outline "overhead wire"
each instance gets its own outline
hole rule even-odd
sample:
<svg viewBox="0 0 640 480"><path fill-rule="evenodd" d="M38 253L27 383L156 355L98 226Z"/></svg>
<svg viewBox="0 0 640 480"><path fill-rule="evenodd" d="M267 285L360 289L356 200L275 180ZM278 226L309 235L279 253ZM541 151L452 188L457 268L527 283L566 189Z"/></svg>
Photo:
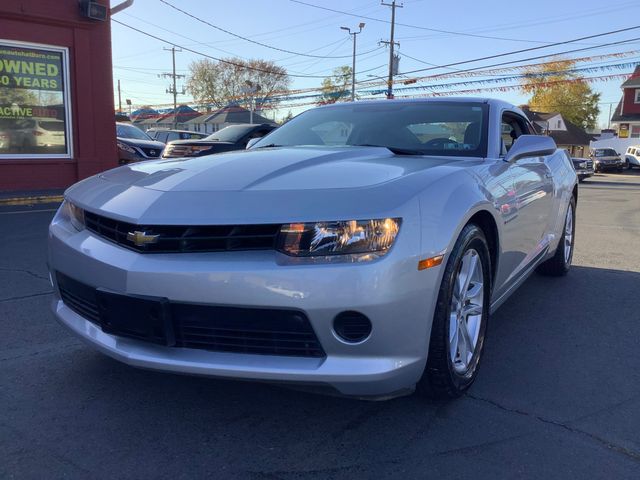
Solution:
<svg viewBox="0 0 640 480"><path fill-rule="evenodd" d="M160 2L177 11L197 21L217 30L245 41L251 43L270 49L298 56L302 56L325 59L332 59L351 58L351 55L336 56L316 55L300 52L296 52L291 50L285 49L254 40L248 37L237 34L190 13L174 5L166 0L159 0Z"/></svg>

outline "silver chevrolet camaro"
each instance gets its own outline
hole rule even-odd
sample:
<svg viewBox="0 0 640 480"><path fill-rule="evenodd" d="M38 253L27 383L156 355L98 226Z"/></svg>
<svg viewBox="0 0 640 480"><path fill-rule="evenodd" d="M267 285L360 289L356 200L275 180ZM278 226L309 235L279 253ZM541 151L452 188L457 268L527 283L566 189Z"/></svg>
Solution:
<svg viewBox="0 0 640 480"><path fill-rule="evenodd" d="M154 161L125 166L91 177L69 188L49 230L49 265L55 292L52 308L59 321L103 353L131 365L171 372L292 384L359 397L386 398L414 391L437 397L456 397L468 389L478 374L489 317L533 271L562 276L569 270L573 251L577 182L573 167L551 138L538 135L520 110L502 101L465 98L342 103L308 110L245 150L203 157Z"/></svg>

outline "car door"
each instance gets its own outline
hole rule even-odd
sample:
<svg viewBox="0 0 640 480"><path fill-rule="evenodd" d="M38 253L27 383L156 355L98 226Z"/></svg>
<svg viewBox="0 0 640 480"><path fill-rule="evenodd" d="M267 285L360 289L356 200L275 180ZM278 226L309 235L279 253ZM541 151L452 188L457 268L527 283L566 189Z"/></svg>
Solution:
<svg viewBox="0 0 640 480"><path fill-rule="evenodd" d="M517 275L544 253L550 241L549 233L552 229L552 213L554 205L554 195L555 191L552 172L548 164L550 156L537 156L518 159L511 164L509 168L513 180L514 212L513 218L508 227L510 239L513 244L513 251L518 253L514 259L513 274ZM518 114L511 112L506 112L503 116L503 151L505 155L513 143L520 135L533 133L527 121Z"/></svg>

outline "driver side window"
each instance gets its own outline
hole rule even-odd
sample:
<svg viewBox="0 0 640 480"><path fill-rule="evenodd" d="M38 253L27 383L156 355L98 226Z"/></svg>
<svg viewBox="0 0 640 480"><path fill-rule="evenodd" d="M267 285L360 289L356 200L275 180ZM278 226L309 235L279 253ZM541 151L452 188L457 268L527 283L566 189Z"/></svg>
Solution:
<svg viewBox="0 0 640 480"><path fill-rule="evenodd" d="M517 115L512 113L507 112L502 115L501 130L501 155L506 155L515 141L520 135L529 134L529 128L524 120Z"/></svg>

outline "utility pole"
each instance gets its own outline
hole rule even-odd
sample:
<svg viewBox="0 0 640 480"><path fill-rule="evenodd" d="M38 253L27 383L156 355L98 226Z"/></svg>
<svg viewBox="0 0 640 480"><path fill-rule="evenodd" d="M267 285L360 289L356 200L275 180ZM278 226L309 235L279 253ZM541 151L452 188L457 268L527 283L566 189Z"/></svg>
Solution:
<svg viewBox="0 0 640 480"><path fill-rule="evenodd" d="M359 25L359 29L357 32L353 30L353 33L349 27L339 27L342 29L348 31L349 35L353 36L353 47L352 68L352 80L351 97L351 101L355 101L355 86L356 64L356 41L357 35L361 33L365 25L362 21Z"/></svg>
<svg viewBox="0 0 640 480"><path fill-rule="evenodd" d="M174 45L170 48L163 48L163 50L170 51L172 52L172 73L164 73L158 76L172 79L172 85L165 92L173 94L173 98L174 128L177 128L177 97L178 93L182 94L186 94L183 86L181 93L177 91L176 80L179 78L184 78L185 75L176 75L175 53L183 51L180 49L176 49Z"/></svg>
<svg viewBox="0 0 640 480"><path fill-rule="evenodd" d="M245 86L241 88L242 93L249 95L249 110L250 114L249 123L253 124L254 105L255 99L255 93L261 90L261 86L252 82L248 80L245 82Z"/></svg>
<svg viewBox="0 0 640 480"><path fill-rule="evenodd" d="M610 129L611 127L612 108L612 103L610 103L609 106L608 127L606 128Z"/></svg>
<svg viewBox="0 0 640 480"><path fill-rule="evenodd" d="M388 3L381 2L381 5L391 7L391 22L390 41L382 41L379 43L387 44L390 46L389 67L388 80L387 99L393 99L393 85L394 65L395 61L394 54L394 46L400 44L394 41L395 13L396 8L403 8L403 4L397 5L395 0L393 0L390 4Z"/></svg>
<svg viewBox="0 0 640 480"><path fill-rule="evenodd" d="M118 93L118 106L119 104L118 112L121 113L122 111L121 92L120 80L118 79L117 85Z"/></svg>

